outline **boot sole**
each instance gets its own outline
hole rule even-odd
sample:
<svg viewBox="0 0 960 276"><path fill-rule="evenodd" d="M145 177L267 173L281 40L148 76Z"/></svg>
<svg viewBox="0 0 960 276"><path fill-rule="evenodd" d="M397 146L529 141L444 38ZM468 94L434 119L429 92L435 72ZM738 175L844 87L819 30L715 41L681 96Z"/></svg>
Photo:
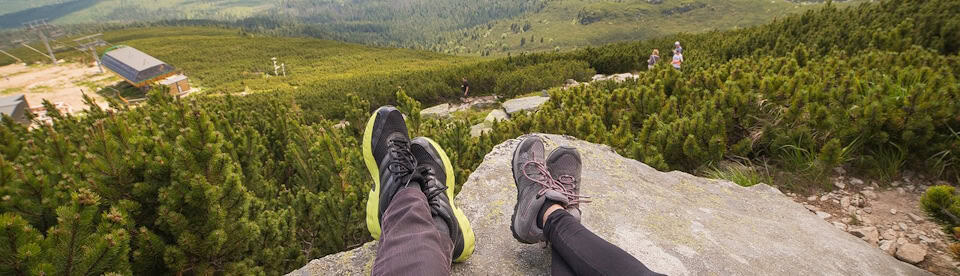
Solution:
<svg viewBox="0 0 960 276"><path fill-rule="evenodd" d="M367 228L374 240L378 240L381 234L381 228L379 218L379 202L380 180L379 167L373 154L372 143L372 138L375 123L380 114L386 107L380 107L371 116L366 125L362 142L362 152L365 164L373 179L374 183L369 193L366 206L366 222Z"/></svg>
<svg viewBox="0 0 960 276"><path fill-rule="evenodd" d="M442 147L433 140L425 137L423 139L429 142L436 154L441 159L446 177L446 181L445 185L449 188L446 191L449 202L460 228L464 242L463 250L459 256L454 256L454 262L461 262L465 261L471 257L475 249L475 235L468 219L465 215L462 210L455 205L454 194L454 189L456 184L454 171L452 163Z"/></svg>

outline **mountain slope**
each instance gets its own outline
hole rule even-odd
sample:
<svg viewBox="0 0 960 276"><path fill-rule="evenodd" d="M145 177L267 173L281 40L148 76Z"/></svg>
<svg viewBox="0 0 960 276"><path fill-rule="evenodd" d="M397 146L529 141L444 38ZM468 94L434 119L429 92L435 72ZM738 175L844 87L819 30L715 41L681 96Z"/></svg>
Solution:
<svg viewBox="0 0 960 276"><path fill-rule="evenodd" d="M375 45L427 49L449 53L479 55L502 55L524 51L562 50L617 41L646 39L679 32L699 32L744 27L764 23L778 17L806 10L817 5L795 3L781 0L767 1L739 0L665 0L660 3L643 0L528 0L518 1L496 0L443 0L439 1L413 0L399 2L382 0L324 1L294 0L195 1L181 0L161 1L139 0L73 0L0 15L0 28L17 28L23 21L45 18L59 24L126 24L174 20L189 20L208 19L224 21L251 31L282 35L309 36Z"/></svg>

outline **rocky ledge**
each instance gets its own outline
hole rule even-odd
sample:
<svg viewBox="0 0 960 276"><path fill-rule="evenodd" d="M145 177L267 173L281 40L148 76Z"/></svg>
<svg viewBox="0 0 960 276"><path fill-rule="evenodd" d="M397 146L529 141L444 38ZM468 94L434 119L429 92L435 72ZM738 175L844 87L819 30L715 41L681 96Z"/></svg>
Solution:
<svg viewBox="0 0 960 276"><path fill-rule="evenodd" d="M671 275L929 275L926 271L900 261L854 236L846 233L815 215L774 188L761 184L746 189L730 182L706 179L679 172L660 172L640 162L622 157L606 146L589 143L565 136L543 135L549 150L559 145L579 147L584 160L582 193L593 196L593 202L583 206L583 223L600 236L619 246L640 260L653 270ZM466 262L453 265L454 275L544 275L549 273L550 251L540 245L526 245L516 242L510 234L509 222L516 195L510 166L511 154L519 141L515 139L504 142L493 149L467 181L457 200L474 227L477 245L474 256ZM376 242L370 242L356 249L315 260L288 275L367 275L375 258Z"/></svg>

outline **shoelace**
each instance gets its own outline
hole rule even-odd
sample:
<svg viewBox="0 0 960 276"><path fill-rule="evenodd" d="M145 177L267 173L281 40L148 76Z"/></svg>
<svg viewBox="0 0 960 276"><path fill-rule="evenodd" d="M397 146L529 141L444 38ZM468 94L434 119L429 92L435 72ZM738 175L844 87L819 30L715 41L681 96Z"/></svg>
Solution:
<svg viewBox="0 0 960 276"><path fill-rule="evenodd" d="M431 199L437 196L446 191L449 188L445 186L440 187L438 186L424 186L427 187L425 193L426 199ZM428 179L435 175L433 169L424 167L420 169L420 173L423 177L424 181L423 185L427 185ZM434 177L432 181L437 181Z"/></svg>
<svg viewBox="0 0 960 276"><path fill-rule="evenodd" d="M388 166L389 171L399 176L405 176L411 174L414 170L415 158L409 150L409 142L401 139L392 139L388 141L388 151L392 158Z"/></svg>
<svg viewBox="0 0 960 276"><path fill-rule="evenodd" d="M579 205L581 203L589 203L590 201L584 199L590 197L577 194L573 191L576 189L575 177L568 175L562 175L556 179L552 177L544 162L533 158L532 160L525 162L521 169L524 176L534 182L539 184L541 188L538 193L538 196L542 196L549 190L557 191L568 199L567 206ZM531 177L531 174L527 172L527 168L531 165L536 169L535 176L539 175L539 177Z"/></svg>

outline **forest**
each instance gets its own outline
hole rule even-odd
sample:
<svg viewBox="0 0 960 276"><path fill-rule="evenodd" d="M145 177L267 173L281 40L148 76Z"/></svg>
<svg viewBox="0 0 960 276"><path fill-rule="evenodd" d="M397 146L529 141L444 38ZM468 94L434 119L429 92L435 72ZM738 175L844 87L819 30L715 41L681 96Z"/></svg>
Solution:
<svg viewBox="0 0 960 276"><path fill-rule="evenodd" d="M910 0L869 3L842 9L831 4L761 26L731 31L673 35L651 40L619 43L567 52L532 54L437 65L409 73L399 71L307 82L286 89L266 90L242 96L227 92L178 100L153 91L148 104L132 109L113 101L114 111L93 107L81 117L54 113L55 124L30 130L4 117L0 131L0 274L111 275L223 274L272 275L287 273L314 258L355 247L371 239L364 229L362 205L372 182L362 166L358 138L369 111L382 104L396 104L410 116L411 135L431 136L446 149L455 164L459 186L495 144L528 132L559 133L609 145L622 155L642 161L661 170L680 170L696 173L724 161L765 163L795 178L816 179L833 166L845 166L880 178L893 177L905 168L956 182L960 164L960 57L960 2L945 0ZM422 119L415 115L423 107L449 99L460 74L475 78L478 94L499 94L506 98L560 84L566 78L639 70L640 79L621 83L606 82L567 90L549 89L551 99L540 111L496 124L492 133L469 139L470 124L464 120L443 121ZM667 49L677 40L685 42L686 64L681 72L663 65L646 71L646 57L651 48ZM226 73L202 81L205 86L237 88ZM816 180L811 186L781 186L796 193L816 189ZM340 120L351 122L347 128L333 127Z"/></svg>

